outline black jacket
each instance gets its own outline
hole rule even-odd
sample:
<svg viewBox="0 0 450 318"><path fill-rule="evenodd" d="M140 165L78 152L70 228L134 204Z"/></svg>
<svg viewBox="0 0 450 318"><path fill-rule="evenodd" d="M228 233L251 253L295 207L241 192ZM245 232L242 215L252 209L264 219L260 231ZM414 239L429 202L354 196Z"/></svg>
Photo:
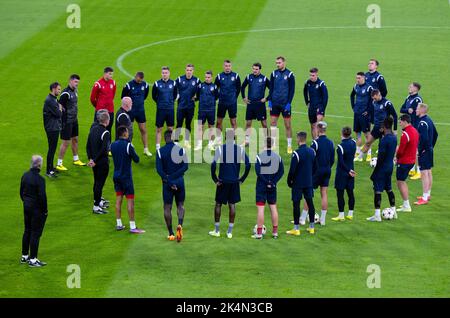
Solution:
<svg viewBox="0 0 450 318"><path fill-rule="evenodd" d="M73 123L77 121L78 111L78 98L77 89L73 90L70 86L67 86L62 92L59 99L59 103L62 105L65 110L63 113L62 119L64 123Z"/></svg>
<svg viewBox="0 0 450 318"><path fill-rule="evenodd" d="M96 165L105 163L108 164L109 160L108 158L108 154L111 137L109 132L106 127L98 123L94 123L91 127L87 142L86 148L88 159L92 159Z"/></svg>
<svg viewBox="0 0 450 318"><path fill-rule="evenodd" d="M23 201L24 208L29 209L39 209L43 213L48 213L46 192L45 185L45 180L39 173L40 170L36 168L31 168L30 170L24 173L21 180L20 193L21 200Z"/></svg>
<svg viewBox="0 0 450 318"><path fill-rule="evenodd" d="M62 119L62 113L60 110L58 102L56 97L50 94L46 98L44 103L43 110L43 116L44 126L45 130L49 132L56 131L60 131L62 126L61 117Z"/></svg>

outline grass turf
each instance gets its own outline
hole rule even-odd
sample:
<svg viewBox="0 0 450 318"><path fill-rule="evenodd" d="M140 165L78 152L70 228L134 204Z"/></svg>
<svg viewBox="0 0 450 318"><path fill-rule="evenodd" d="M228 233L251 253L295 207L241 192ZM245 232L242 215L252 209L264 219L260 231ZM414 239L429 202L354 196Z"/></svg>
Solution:
<svg viewBox="0 0 450 318"><path fill-rule="evenodd" d="M8 0L0 16L1 39L0 72L4 80L0 88L3 98L0 102L4 115L0 128L3 167L0 188L2 223L0 227L0 297L7 297L317 297L321 296L340 297L449 297L449 219L446 211L450 201L446 195L450 146L445 137L450 129L450 112L445 105L450 98L448 84L450 45L449 6L444 2L424 3L420 1L378 1L382 11L382 29L365 29L367 1L284 1L282 5L276 1L156 1L132 4L115 0L106 2L81 0L81 29L71 30L65 26L67 0L54 6L43 1L24 1L19 8ZM254 169L242 187L242 201L238 206L234 239L210 239L206 233L213 227L214 185L210 179L208 165L192 164L186 176L187 188L185 238L181 244L167 242L162 210L160 182L155 171L154 159L142 158L142 162L134 166L137 224L148 231L142 237L114 232L114 215L95 216L90 212L92 199L92 174L89 169L70 166L70 150L66 155L65 161L70 170L56 180L47 181L49 217L41 242L40 257L50 264L38 270L18 265L22 228L22 210L18 192L20 176L27 168L31 153L46 153L46 141L42 125L42 104L51 81L58 80L65 84L69 73L78 72L82 78L79 90L80 147L81 159L86 160L84 148L93 110L89 103L90 87L107 64L116 68L115 78L118 84L117 106L121 87L129 78L115 67L117 58L125 52L141 45L182 37L225 32L233 33L195 38L153 45L129 55L123 60L123 68L130 73L144 69L148 83L158 79L160 65L170 65L173 77L178 76L187 62L196 64L196 75L203 79L204 70L213 69L217 74L225 57L234 61L234 69L244 77L255 60L260 61L267 76L274 67L274 57L281 54L288 58L288 67L296 74L297 85L294 109L293 130L309 130L301 93L303 83L311 66L317 66L329 89L330 101L327 110L330 137L338 143L340 127L352 123L348 97L353 84L355 71L365 70L368 59L374 56L381 61L380 70L387 80L390 99L398 110L406 95L408 82L419 81L423 86L421 94L431 108L430 113L441 136L436 149L432 203L400 217L398 221L373 224L364 221L372 212L373 201L368 164L357 164L356 213L354 222L333 224L330 219L336 212L335 190L330 188L330 203L327 226L319 229L313 238L303 233L299 239L281 235L279 240L253 241L249 237L257 216L254 201ZM290 228L291 210L290 193L283 177L279 187L280 233ZM79 264L81 268L81 289L69 289L66 285L68 264ZM368 289L366 268L370 263L381 266L381 289ZM146 102L150 144L154 144L154 102ZM409 181L411 199L421 193L420 181ZM112 180L108 179L104 196L114 199ZM280 149L287 165L284 133L282 128ZM244 125L244 108L239 106L238 123ZM143 151L137 135L134 143L140 155ZM223 210L222 231L227 223L227 211ZM246 32L251 30L267 30L263 32ZM396 190L398 204L401 198ZM384 207L388 198L383 196Z"/></svg>

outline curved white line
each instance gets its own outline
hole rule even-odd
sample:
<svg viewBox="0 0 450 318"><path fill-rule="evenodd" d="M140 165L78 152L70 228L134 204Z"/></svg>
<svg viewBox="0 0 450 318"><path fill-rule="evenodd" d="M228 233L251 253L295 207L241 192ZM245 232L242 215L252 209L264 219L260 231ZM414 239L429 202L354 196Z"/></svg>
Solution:
<svg viewBox="0 0 450 318"><path fill-rule="evenodd" d="M128 77L133 78L133 75L128 72L123 66L123 60L128 56L140 50L151 47L169 43L179 41L202 38L237 34L267 32L308 30L347 29L367 29L367 26L313 26L309 27L303 27L281 28L264 29L246 30L231 31L187 36L169 39L148 43L125 52L118 57L116 61L116 64L119 70ZM380 29L441 29L450 30L450 27L444 26L384 26ZM349 116L333 115L327 115L327 117L340 118L354 118ZM450 123L434 123L438 125L450 125ZM293 113L306 114L306 112L302 112L292 111Z"/></svg>

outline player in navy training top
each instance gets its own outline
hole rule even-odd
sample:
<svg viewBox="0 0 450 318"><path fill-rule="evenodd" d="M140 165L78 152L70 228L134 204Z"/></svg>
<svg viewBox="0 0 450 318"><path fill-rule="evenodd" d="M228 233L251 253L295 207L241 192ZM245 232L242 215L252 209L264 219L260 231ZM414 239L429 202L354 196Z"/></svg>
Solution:
<svg viewBox="0 0 450 318"><path fill-rule="evenodd" d="M377 222L381 222L381 208L382 192L386 191L388 195L390 206L394 213L394 218L397 218L397 214L395 204L395 195L392 189L391 181L394 165L394 161L397 144L397 138L392 131L392 128L394 120L389 116L385 118L383 126L383 136L380 141L378 151L377 163L370 178L373 182L374 194L374 200L375 214L371 217L367 218L368 221Z"/></svg>
<svg viewBox="0 0 450 318"><path fill-rule="evenodd" d="M303 91L305 103L308 108L308 115L309 121L311 125L311 133L313 139L317 138L316 123L324 120L325 112L328 101L328 91L324 81L318 78L318 68L310 68L310 77L305 83Z"/></svg>

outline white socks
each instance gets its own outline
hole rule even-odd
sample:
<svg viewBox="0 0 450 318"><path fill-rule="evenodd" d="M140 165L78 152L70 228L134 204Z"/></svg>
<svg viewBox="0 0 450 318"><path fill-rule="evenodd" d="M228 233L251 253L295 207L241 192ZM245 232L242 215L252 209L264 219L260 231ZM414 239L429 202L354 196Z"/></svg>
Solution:
<svg viewBox="0 0 450 318"><path fill-rule="evenodd" d="M79 156L78 155L74 155L73 157L73 161L78 161L79 160Z"/></svg>
<svg viewBox="0 0 450 318"><path fill-rule="evenodd" d="M130 228L131 230L136 229L135 221L130 221Z"/></svg>
<svg viewBox="0 0 450 318"><path fill-rule="evenodd" d="M300 220L302 223L305 222L306 218L308 214L308 211L307 210L303 210L301 215Z"/></svg>
<svg viewBox="0 0 450 318"><path fill-rule="evenodd" d="M367 153L369 155L371 155L371 149L370 147Z"/></svg>
<svg viewBox="0 0 450 318"><path fill-rule="evenodd" d="M404 200L403 203L403 207L408 208L410 208L410 204L409 200Z"/></svg>
<svg viewBox="0 0 450 318"><path fill-rule="evenodd" d="M353 213L354 211L353 210L349 210L348 215L348 216L353 217Z"/></svg>
<svg viewBox="0 0 450 318"><path fill-rule="evenodd" d="M57 162L58 167L59 166L63 164L63 159L58 159Z"/></svg>
<svg viewBox="0 0 450 318"><path fill-rule="evenodd" d="M156 150L159 150L160 148L160 144L156 144Z"/></svg>
<svg viewBox="0 0 450 318"><path fill-rule="evenodd" d="M320 221L321 223L325 223L326 216L327 212L327 210L321 210L321 214Z"/></svg>
<svg viewBox="0 0 450 318"><path fill-rule="evenodd" d="M359 155L361 152L361 147L359 146L357 146L356 153Z"/></svg>
<svg viewBox="0 0 450 318"><path fill-rule="evenodd" d="M290 147L292 146L292 138L287 138L287 142L289 148Z"/></svg>
<svg viewBox="0 0 450 318"><path fill-rule="evenodd" d="M122 222L121 219L116 219L117 226L121 227L122 226Z"/></svg>
<svg viewBox="0 0 450 318"><path fill-rule="evenodd" d="M381 218L381 213L380 209L375 209L375 215L377 218Z"/></svg>
<svg viewBox="0 0 450 318"><path fill-rule="evenodd" d="M343 219L344 217L345 219L345 213L343 212L339 212L339 218Z"/></svg>

